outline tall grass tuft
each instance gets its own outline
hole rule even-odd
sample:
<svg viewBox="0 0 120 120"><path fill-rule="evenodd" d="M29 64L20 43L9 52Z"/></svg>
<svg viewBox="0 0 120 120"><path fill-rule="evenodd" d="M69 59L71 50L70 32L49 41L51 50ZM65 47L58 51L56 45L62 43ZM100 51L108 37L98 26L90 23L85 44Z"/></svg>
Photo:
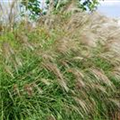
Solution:
<svg viewBox="0 0 120 120"><path fill-rule="evenodd" d="M105 24L107 18L102 17L96 13L93 13L92 16L82 12L73 12L63 12L59 14L51 14L51 16L45 16L41 18L36 27L29 26L25 26L26 23L22 22L12 31L11 30L6 32L0 36L0 120L119 120L120 100L120 81L119 68L120 66L118 46L111 45L110 43L111 39L113 43L116 43L113 38L118 38L112 34L112 29L110 32L111 37L105 32L105 28L101 25ZM107 31L110 28L106 28ZM117 26L115 29L118 30ZM113 27L111 23L111 27Z"/></svg>

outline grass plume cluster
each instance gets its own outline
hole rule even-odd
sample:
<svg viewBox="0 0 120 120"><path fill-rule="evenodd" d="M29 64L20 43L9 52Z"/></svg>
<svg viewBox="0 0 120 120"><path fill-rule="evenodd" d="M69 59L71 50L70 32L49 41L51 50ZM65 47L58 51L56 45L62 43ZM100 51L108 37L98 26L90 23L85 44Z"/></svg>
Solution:
<svg viewBox="0 0 120 120"><path fill-rule="evenodd" d="M96 14L90 16L85 13L77 12L75 13L63 13L57 14L55 13L51 15L42 17L41 18L36 27L32 28L29 24L22 22L12 31L8 31L3 33L0 37L0 120L120 120L120 62L119 47L116 42L119 37L119 27L110 25L112 27L111 31L107 32L109 28L105 28L106 18Z"/></svg>

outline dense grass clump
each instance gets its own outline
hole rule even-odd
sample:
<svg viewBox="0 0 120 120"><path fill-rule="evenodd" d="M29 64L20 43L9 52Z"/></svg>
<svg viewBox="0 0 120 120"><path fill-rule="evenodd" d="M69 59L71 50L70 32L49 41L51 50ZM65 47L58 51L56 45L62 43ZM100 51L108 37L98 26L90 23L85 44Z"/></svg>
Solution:
<svg viewBox="0 0 120 120"><path fill-rule="evenodd" d="M81 13L73 16L70 14L63 14L55 15L48 19L50 24L46 28L46 25L39 23L39 26L33 28L28 25L27 29L25 25L21 24L16 28L12 31L6 32L0 36L0 120L113 120L119 120L120 96L120 82L119 69L120 65L119 56L117 56L117 53L108 48L106 42L96 42L95 46L91 47L91 42L86 40L86 36L90 36L89 40L93 39L97 39L101 40L100 37L97 38L93 36L92 37L93 33L87 34L86 35L82 32L86 31L86 26L90 25L89 17L85 18L83 17L84 21L75 21L70 18L74 18L78 19L77 15L84 15ZM60 20L58 25L56 18ZM53 18L54 24L51 23Z"/></svg>

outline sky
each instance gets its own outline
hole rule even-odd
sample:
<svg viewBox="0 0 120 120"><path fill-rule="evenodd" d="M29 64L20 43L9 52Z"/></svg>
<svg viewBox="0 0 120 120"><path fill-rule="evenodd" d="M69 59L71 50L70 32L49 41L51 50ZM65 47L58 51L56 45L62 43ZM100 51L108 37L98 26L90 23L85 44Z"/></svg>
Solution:
<svg viewBox="0 0 120 120"><path fill-rule="evenodd" d="M120 18L120 0L105 0L100 2L101 4L100 6L99 4L98 11L100 12L108 16L108 17L112 17L117 18L115 17Z"/></svg>

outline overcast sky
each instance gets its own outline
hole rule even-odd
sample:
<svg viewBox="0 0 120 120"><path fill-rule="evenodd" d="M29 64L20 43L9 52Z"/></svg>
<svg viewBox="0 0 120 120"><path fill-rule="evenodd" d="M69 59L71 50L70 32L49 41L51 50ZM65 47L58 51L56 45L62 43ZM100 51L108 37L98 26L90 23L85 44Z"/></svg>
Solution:
<svg viewBox="0 0 120 120"><path fill-rule="evenodd" d="M99 11L104 14L110 17L119 17L120 19L120 0L105 0L103 1L102 1L100 6L98 7L98 11Z"/></svg>

